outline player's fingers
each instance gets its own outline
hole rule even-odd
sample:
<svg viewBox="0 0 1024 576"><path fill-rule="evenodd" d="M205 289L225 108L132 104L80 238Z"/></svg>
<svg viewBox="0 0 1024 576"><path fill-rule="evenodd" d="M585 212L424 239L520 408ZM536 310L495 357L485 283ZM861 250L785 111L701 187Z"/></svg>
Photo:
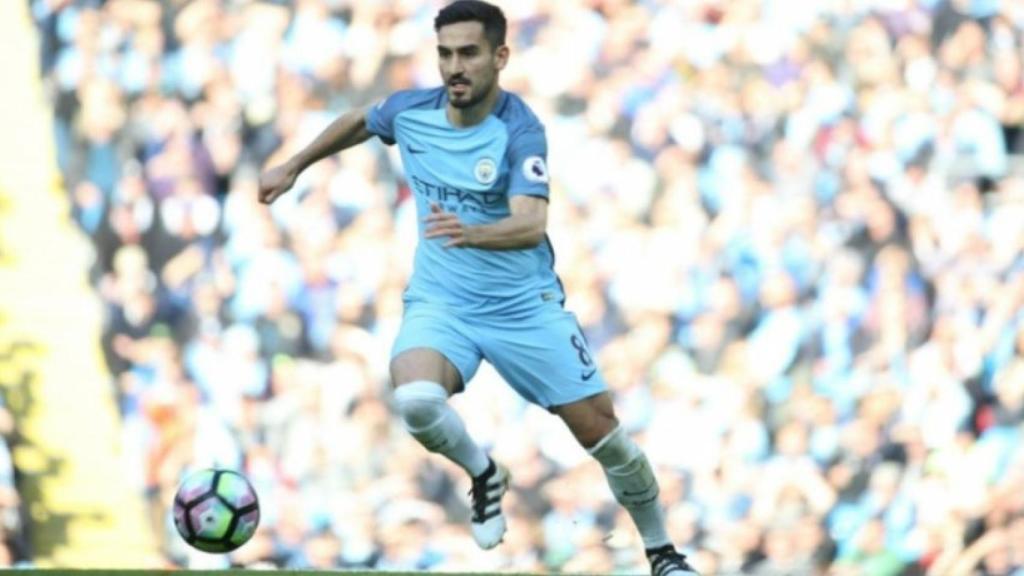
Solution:
<svg viewBox="0 0 1024 576"><path fill-rule="evenodd" d="M425 237L430 238L444 236L450 236L456 231L449 227L435 227L430 229L425 232Z"/></svg>
<svg viewBox="0 0 1024 576"><path fill-rule="evenodd" d="M431 203L430 208L431 212L436 214L440 214L444 212L443 211L441 207L438 203Z"/></svg>
<svg viewBox="0 0 1024 576"><path fill-rule="evenodd" d="M450 236L461 234L460 226L457 223L447 222L437 223L428 227L425 232L425 237Z"/></svg>
<svg viewBox="0 0 1024 576"><path fill-rule="evenodd" d="M458 223L458 217L453 214L445 212L439 212L427 215L424 219L424 222L431 223Z"/></svg>

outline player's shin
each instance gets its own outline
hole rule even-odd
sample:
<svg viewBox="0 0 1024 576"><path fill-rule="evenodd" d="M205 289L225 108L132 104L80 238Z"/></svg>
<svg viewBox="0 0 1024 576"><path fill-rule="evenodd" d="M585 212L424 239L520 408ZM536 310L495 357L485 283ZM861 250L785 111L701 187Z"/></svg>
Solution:
<svg viewBox="0 0 1024 576"><path fill-rule="evenodd" d="M473 477L485 472L489 464L488 456L468 435L464 422L457 412L448 405L448 394L444 387L437 383L423 380L409 383L398 386L395 392L395 403L407 430L428 450L445 456L463 468Z"/></svg>
<svg viewBox="0 0 1024 576"><path fill-rule="evenodd" d="M643 540L646 549L650 549L669 544L670 540L665 527L664 513L658 499L659 487L648 459L636 444L621 427L618 427L587 451L603 466L607 480L616 499L630 514Z"/></svg>

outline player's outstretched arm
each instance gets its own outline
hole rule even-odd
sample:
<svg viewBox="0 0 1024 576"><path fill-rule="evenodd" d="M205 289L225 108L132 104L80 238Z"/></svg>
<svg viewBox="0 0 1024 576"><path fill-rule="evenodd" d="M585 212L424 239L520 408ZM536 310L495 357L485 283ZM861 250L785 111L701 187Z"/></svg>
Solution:
<svg viewBox="0 0 1024 576"><path fill-rule="evenodd" d="M260 176L259 185L259 198L261 202L269 204L285 193L291 188L302 171L315 162L348 148L364 142L372 136L366 125L367 108L359 108L348 112L336 119L309 144L286 162L267 171Z"/></svg>
<svg viewBox="0 0 1024 576"><path fill-rule="evenodd" d="M512 196L509 202L510 216L489 224L467 226L460 221L457 215L444 211L436 204L431 205L431 213L426 218L427 227L424 234L424 238L449 237L444 247L468 247L492 250L508 250L532 248L542 242L546 234L547 214L547 199L523 195Z"/></svg>

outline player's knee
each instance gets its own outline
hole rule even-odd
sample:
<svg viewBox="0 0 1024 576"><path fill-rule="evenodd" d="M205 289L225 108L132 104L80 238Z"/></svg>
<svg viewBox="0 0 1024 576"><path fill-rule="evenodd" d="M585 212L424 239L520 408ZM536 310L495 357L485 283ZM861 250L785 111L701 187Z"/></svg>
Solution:
<svg viewBox="0 0 1024 576"><path fill-rule="evenodd" d="M444 387L435 382L420 380L398 386L394 393L396 407L404 423L409 430L414 431L428 428L438 422L444 415L444 411L447 405L448 393Z"/></svg>
<svg viewBox="0 0 1024 576"><path fill-rule="evenodd" d="M659 494L659 487L648 459L636 444L621 427L617 427L589 451L602 466L616 500L627 507L644 505L656 500Z"/></svg>
<svg viewBox="0 0 1024 576"><path fill-rule="evenodd" d="M639 448L627 434L621 426L617 426L587 451L606 469L622 466L626 464L642 454Z"/></svg>

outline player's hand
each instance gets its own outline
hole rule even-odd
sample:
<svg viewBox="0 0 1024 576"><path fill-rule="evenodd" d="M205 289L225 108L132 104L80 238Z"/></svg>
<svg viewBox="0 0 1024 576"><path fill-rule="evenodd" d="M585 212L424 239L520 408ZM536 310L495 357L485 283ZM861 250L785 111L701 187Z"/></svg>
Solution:
<svg viewBox="0 0 1024 576"><path fill-rule="evenodd" d="M468 246L467 228L454 213L444 211L438 203L432 203L430 207L431 213L425 218L426 228L424 238L449 237L449 241L444 244L444 248Z"/></svg>
<svg viewBox="0 0 1024 576"><path fill-rule="evenodd" d="M259 201L266 204L270 204L279 197L287 192L294 184L298 176L298 172L290 163L286 163L273 168L259 176Z"/></svg>

